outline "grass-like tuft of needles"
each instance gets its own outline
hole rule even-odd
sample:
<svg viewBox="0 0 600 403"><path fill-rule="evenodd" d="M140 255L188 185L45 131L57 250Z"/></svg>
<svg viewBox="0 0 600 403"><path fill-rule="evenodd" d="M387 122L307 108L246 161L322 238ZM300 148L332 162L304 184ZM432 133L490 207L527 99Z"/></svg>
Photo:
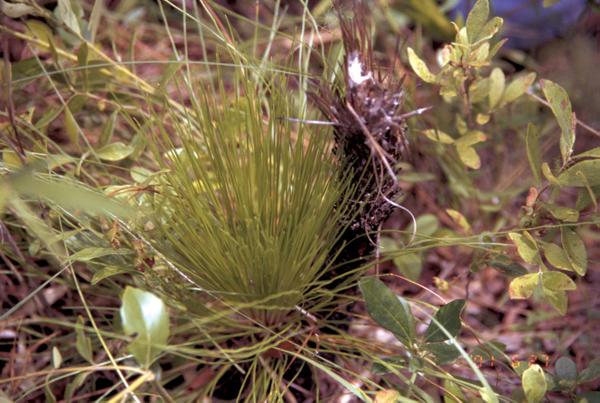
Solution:
<svg viewBox="0 0 600 403"><path fill-rule="evenodd" d="M299 303L333 261L335 247L344 227L345 202L352 193L351 184L330 153L330 137L325 130L291 123L286 117L294 116L289 98L284 93L286 84L276 79L262 86L253 84L242 74L236 74L235 89L226 96L224 92L198 91L185 121L173 119L161 124L153 145L162 169L160 192L156 197L154 214L156 227L155 248L176 266L177 270L197 291L230 303L257 303L279 311L266 314L271 320Z"/></svg>

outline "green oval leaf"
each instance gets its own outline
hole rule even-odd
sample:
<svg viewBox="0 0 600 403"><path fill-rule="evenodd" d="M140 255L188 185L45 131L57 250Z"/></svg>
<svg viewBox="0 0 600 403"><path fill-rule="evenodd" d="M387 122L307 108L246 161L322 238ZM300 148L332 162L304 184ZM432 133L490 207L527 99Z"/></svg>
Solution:
<svg viewBox="0 0 600 403"><path fill-rule="evenodd" d="M489 4L488 0L478 0L473 6L467 17L466 24L467 35L469 42L474 43L478 39L480 34L488 19L489 15Z"/></svg>
<svg viewBox="0 0 600 403"><path fill-rule="evenodd" d="M167 342L169 335L169 316L165 305L161 299L149 292L127 286L123 295L120 312L123 328L126 335L136 336L134 340L129 345L128 349L142 366L149 367L157 356L162 352Z"/></svg>
<svg viewBox="0 0 600 403"><path fill-rule="evenodd" d="M565 164L571 155L575 139L575 119L567 92L559 85L549 80L541 80L540 83L546 99L550 105L552 111L556 118L561 129L562 134L560 140L560 148L562 157Z"/></svg>
<svg viewBox="0 0 600 403"><path fill-rule="evenodd" d="M434 83L438 80L435 75L431 73L424 61L417 56L413 49L409 47L407 50L408 54L409 63L416 74L424 81L428 83Z"/></svg>
<svg viewBox="0 0 600 403"><path fill-rule="evenodd" d="M587 160L579 162L570 167L559 175L557 179L560 184L564 186L581 187L592 186L596 186L600 185L600 159L594 159L592 160Z"/></svg>
<svg viewBox="0 0 600 403"><path fill-rule="evenodd" d="M578 233L573 228L561 227L561 240L567 257L572 266L573 270L580 276L584 276L587 270L587 253L585 245Z"/></svg>
<svg viewBox="0 0 600 403"><path fill-rule="evenodd" d="M98 157L103 160L116 162L122 160L126 158L133 153L134 148L121 142L116 142L107 145L99 149L97 152Z"/></svg>
<svg viewBox="0 0 600 403"><path fill-rule="evenodd" d="M465 305L465 300L454 300L440 308L436 313L433 320L430 323L425 333L425 342L440 342L450 339L442 329L443 328L454 337L455 337L459 334L461 327L460 315Z"/></svg>
<svg viewBox="0 0 600 403"><path fill-rule="evenodd" d="M530 73L518 76L511 81L506 88L506 89L502 98L502 104L506 104L510 103L514 101L526 93L528 89L533 83L535 81L536 75L535 73Z"/></svg>
<svg viewBox="0 0 600 403"><path fill-rule="evenodd" d="M528 369L523 372L522 379L522 384L528 403L534 403L541 402L546 392L547 385L544 373L541 367L537 364L533 364Z"/></svg>
<svg viewBox="0 0 600 403"><path fill-rule="evenodd" d="M561 380L574 381L577 377L577 370L576 365L574 361L567 357L563 356L558 359L555 364L555 372L557 377Z"/></svg>
<svg viewBox="0 0 600 403"><path fill-rule="evenodd" d="M368 313L376 322L384 328L392 332L406 347L410 348L416 337L414 318L407 302L402 298L397 296L382 282L376 278L372 277L361 279L359 286L365 300Z"/></svg>

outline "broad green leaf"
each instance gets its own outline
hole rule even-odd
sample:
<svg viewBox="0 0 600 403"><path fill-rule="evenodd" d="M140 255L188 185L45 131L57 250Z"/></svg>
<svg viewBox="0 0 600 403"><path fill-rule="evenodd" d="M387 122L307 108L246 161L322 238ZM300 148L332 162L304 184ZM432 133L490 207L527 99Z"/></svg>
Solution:
<svg viewBox="0 0 600 403"><path fill-rule="evenodd" d="M451 136L444 132L440 130L436 129L429 129L422 132L425 136L434 141L445 144L451 144L455 141Z"/></svg>
<svg viewBox="0 0 600 403"><path fill-rule="evenodd" d="M567 92L559 85L549 80L541 80L540 82L544 94L556 118L561 129L562 134L560 140L560 147L563 163L566 163L571 154L575 140L575 119Z"/></svg>
<svg viewBox="0 0 600 403"><path fill-rule="evenodd" d="M89 247L76 252L69 257L73 261L78 261L85 262L93 260L101 257L115 255L122 255L132 253L128 250L124 249L118 249L95 247Z"/></svg>
<svg viewBox="0 0 600 403"><path fill-rule="evenodd" d="M540 366L536 364L532 364L527 370L525 370L522 376L522 383L526 398L529 403L536 403L541 402L546 392L547 387L544 372Z"/></svg>
<svg viewBox="0 0 600 403"><path fill-rule="evenodd" d="M124 159L131 155L134 150L132 147L121 142L115 142L102 147L97 152L98 157L103 160L116 162Z"/></svg>
<svg viewBox="0 0 600 403"><path fill-rule="evenodd" d="M459 212L455 210L451 209L446 209L446 213L452 218L454 222L460 226L467 234L471 231L471 227L469 223L465 217Z"/></svg>
<svg viewBox="0 0 600 403"><path fill-rule="evenodd" d="M508 85L506 89L502 98L502 104L506 104L510 103L514 101L526 93L528 89L533 83L535 81L536 75L535 73L530 73L521 75L513 79Z"/></svg>
<svg viewBox="0 0 600 403"><path fill-rule="evenodd" d="M80 210L85 211L91 214L114 214L118 216L125 217L132 215L133 211L128 207L113 200L104 195L78 185L71 183L55 181L46 181L38 178L30 167L26 167L9 178L11 182L11 187L21 194L36 198L48 200L67 210Z"/></svg>
<svg viewBox="0 0 600 403"><path fill-rule="evenodd" d="M577 377L577 370L575 362L568 357L562 356L556 361L555 366L555 373L559 380L563 380L574 381Z"/></svg>
<svg viewBox="0 0 600 403"><path fill-rule="evenodd" d="M554 307L561 315L565 315L567 311L568 304L568 300L566 292L562 290L555 291L547 289L542 289L544 300Z"/></svg>
<svg viewBox="0 0 600 403"><path fill-rule="evenodd" d="M61 21L75 33L79 35L81 34L80 28L77 16L72 7L71 0L58 0L58 4L56 10L55 8L55 13L58 19Z"/></svg>
<svg viewBox="0 0 600 403"><path fill-rule="evenodd" d="M431 321L425 333L425 342L439 342L447 340L449 338L442 329L443 328L454 337L458 336L461 326L460 315L465 305L465 300L454 300L440 308L436 313L434 317L435 321Z"/></svg>
<svg viewBox="0 0 600 403"><path fill-rule="evenodd" d="M410 253L398 256L393 259L394 264L400 273L409 279L415 281L419 279L422 269L422 258L420 254L416 253Z"/></svg>
<svg viewBox="0 0 600 403"><path fill-rule="evenodd" d="M443 365L448 364L454 361L462 355L455 345L442 342L436 342L434 343L428 343L424 345L424 348L435 356L435 361L437 365Z"/></svg>
<svg viewBox="0 0 600 403"><path fill-rule="evenodd" d="M527 231L523 231L523 233L512 232L508 235L515 245L519 254L524 261L531 264L539 261L539 252L535 241Z"/></svg>
<svg viewBox="0 0 600 403"><path fill-rule="evenodd" d="M526 299L531 297L535 288L538 286L540 275L540 273L531 273L526 275L518 277L512 280L509 286L509 294L511 299Z"/></svg>
<svg viewBox="0 0 600 403"><path fill-rule="evenodd" d="M540 133L538 128L530 122L528 125L526 136L526 148L529 164L534 177L536 186L540 187L541 183L541 169L542 161L540 144L539 137Z"/></svg>
<svg viewBox="0 0 600 403"><path fill-rule="evenodd" d="M464 165L472 169L479 169L481 166L481 161L479 156L473 147L461 145L456 145L456 149L459 156Z"/></svg>
<svg viewBox="0 0 600 403"><path fill-rule="evenodd" d="M490 266L498 270L505 275L511 277L517 277L522 276L528 274L528 271L521 265L501 255L491 260L488 263Z"/></svg>
<svg viewBox="0 0 600 403"><path fill-rule="evenodd" d="M170 333L169 324L169 317L166 306L160 298L149 292L128 286L123 294L120 312L121 320L125 334L131 336L135 336L135 338L130 344L128 349L134 356L139 363L146 368L150 366L154 360L163 350L167 342Z"/></svg>
<svg viewBox="0 0 600 403"><path fill-rule="evenodd" d="M549 263L555 267L561 269L571 271L573 270L572 266L565 252L562 248L555 244L551 243L545 243L543 246L544 254Z"/></svg>
<svg viewBox="0 0 600 403"><path fill-rule="evenodd" d="M587 270L587 253L585 245L578 233L573 228L567 227L561 227L561 239L564 250L567 257L572 266L573 270L580 276L584 276Z"/></svg>
<svg viewBox="0 0 600 403"><path fill-rule="evenodd" d="M417 228L416 230L417 236L432 236L439 228L439 220L435 215L431 214L424 214L416 218L416 222ZM411 229L412 231L412 224Z"/></svg>
<svg viewBox="0 0 600 403"><path fill-rule="evenodd" d="M394 334L406 347L411 348L416 336L414 318L407 302L402 298L397 296L382 282L378 279L373 277L369 277L361 280L359 286L366 303L367 310L370 316L380 325Z"/></svg>
<svg viewBox="0 0 600 403"><path fill-rule="evenodd" d="M105 279L119 274L130 273L135 273L135 271L121 267L113 266L107 266L95 272L92 277L91 281L90 281L92 285L95 285L101 281Z"/></svg>
<svg viewBox="0 0 600 403"><path fill-rule="evenodd" d="M587 160L579 162L570 167L560 174L557 179L560 184L564 186L583 187L590 186L592 187L600 185L600 159L594 159L592 160Z"/></svg>
<svg viewBox="0 0 600 403"><path fill-rule="evenodd" d="M578 383L582 383L594 381L600 378L600 358L596 358L591 360L588 365L585 369L581 371L578 377Z"/></svg>
<svg viewBox="0 0 600 403"><path fill-rule="evenodd" d="M489 105L491 109L495 108L499 103L503 96L505 88L505 76L502 70L496 67L492 71L490 75L490 85L488 97Z"/></svg>
<svg viewBox="0 0 600 403"><path fill-rule="evenodd" d="M424 81L428 83L436 83L437 79L435 75L431 73L424 61L417 56L413 49L409 47L407 50L409 62L415 73Z"/></svg>
<svg viewBox="0 0 600 403"><path fill-rule="evenodd" d="M92 349L91 340L85 333L83 326L84 325L83 318L79 315L76 325L75 329L76 333L76 348L79 354L87 361L93 365L93 356Z"/></svg>
<svg viewBox="0 0 600 403"><path fill-rule="evenodd" d="M571 278L561 272L554 271L550 272L545 272L541 274L542 278L542 285L544 289L555 291L570 291L576 289L576 285Z"/></svg>
<svg viewBox="0 0 600 403"><path fill-rule="evenodd" d="M540 202L540 205L544 207L553 217L561 221L568 222L577 222L579 218L579 212L576 210L571 208L559 206L552 204Z"/></svg>
<svg viewBox="0 0 600 403"><path fill-rule="evenodd" d="M489 14L489 4L488 0L478 0L473 6L467 17L466 23L465 25L467 32L468 39L470 43L474 43L478 39L481 32L484 26L488 20Z"/></svg>

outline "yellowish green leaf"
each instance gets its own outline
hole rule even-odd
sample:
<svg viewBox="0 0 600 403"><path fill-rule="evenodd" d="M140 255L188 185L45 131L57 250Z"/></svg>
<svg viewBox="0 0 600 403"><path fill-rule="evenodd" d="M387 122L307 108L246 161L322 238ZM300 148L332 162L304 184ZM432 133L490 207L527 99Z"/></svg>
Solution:
<svg viewBox="0 0 600 403"><path fill-rule="evenodd" d="M529 122L526 135L526 149L530 168L533 174L536 186L540 187L541 183L541 169L542 163L541 150L540 146L539 137L540 133L537 127Z"/></svg>
<svg viewBox="0 0 600 403"><path fill-rule="evenodd" d="M446 209L446 212L461 229L467 233L471 233L471 227L469 223L465 217L459 212L455 210L451 209Z"/></svg>
<svg viewBox="0 0 600 403"><path fill-rule="evenodd" d="M467 36L470 43L473 43L478 40L483 28L488 20L489 14L489 4L488 0L477 0L473 6L467 17L465 26L467 31Z"/></svg>
<svg viewBox="0 0 600 403"><path fill-rule="evenodd" d="M561 239L565 253L575 272L580 276L584 276L587 271L587 253L585 245L578 233L573 228L567 227L561 227Z"/></svg>
<svg viewBox="0 0 600 403"><path fill-rule="evenodd" d="M536 364L532 364L528 369L523 372L522 379L523 390L527 399L528 403L538 403L542 401L545 395L547 386L544 372L540 366Z"/></svg>
<svg viewBox="0 0 600 403"><path fill-rule="evenodd" d="M436 129L427 129L429 130L424 130L422 133L431 140L445 144L450 144L454 143L454 139L451 136L444 132L440 130Z"/></svg>
<svg viewBox="0 0 600 403"><path fill-rule="evenodd" d="M539 262L539 253L536 242L526 230L522 233L512 232L508 235L515 245L519 254L524 261L531 264Z"/></svg>
<svg viewBox="0 0 600 403"><path fill-rule="evenodd" d="M115 142L102 147L97 152L98 157L103 160L116 162L124 159L131 155L134 150L132 147L121 142Z"/></svg>
<svg viewBox="0 0 600 403"><path fill-rule="evenodd" d="M557 179L560 184L564 186L580 187L593 186L591 187L600 185L600 159L593 159L579 162L570 167L560 174Z"/></svg>
<svg viewBox="0 0 600 403"><path fill-rule="evenodd" d="M492 71L490 75L490 85L488 97L489 103L490 108L494 108L498 105L503 96L505 88L505 76L502 70L496 67Z"/></svg>
<svg viewBox="0 0 600 403"><path fill-rule="evenodd" d="M436 83L437 79L435 75L431 73L424 61L417 56L413 49L409 47L407 51L408 55L409 62L415 73L424 81L428 83Z"/></svg>
<svg viewBox="0 0 600 403"><path fill-rule="evenodd" d="M561 129L560 147L563 163L566 163L571 154L575 140L575 119L567 92L559 85L549 80L541 80L540 82L544 94L556 118Z"/></svg>
<svg viewBox="0 0 600 403"><path fill-rule="evenodd" d="M551 243L544 243L543 248L544 254L549 263L553 265L554 267L565 270L572 271L573 269L569 260L564 250L559 246L555 244Z"/></svg>
<svg viewBox="0 0 600 403"><path fill-rule="evenodd" d="M528 88L532 85L536 77L536 73L527 73L529 74L520 75L513 79L508 85L506 89L502 98L502 104L507 104L514 101L527 92Z"/></svg>
<svg viewBox="0 0 600 403"><path fill-rule="evenodd" d="M531 297L534 290L538 285L540 277L540 273L531 273L513 279L509 286L509 294L511 299L526 299Z"/></svg>

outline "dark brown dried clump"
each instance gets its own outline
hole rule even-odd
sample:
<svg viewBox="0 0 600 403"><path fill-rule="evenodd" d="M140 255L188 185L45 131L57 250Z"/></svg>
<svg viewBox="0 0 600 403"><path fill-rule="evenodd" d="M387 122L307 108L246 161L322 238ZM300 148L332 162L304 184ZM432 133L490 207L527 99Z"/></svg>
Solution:
<svg viewBox="0 0 600 403"><path fill-rule="evenodd" d="M354 1L355 18L345 18L338 2L336 6L339 16L346 56L343 68L344 86L333 90L324 85L315 93L311 94L311 99L334 125L335 151L345 169L352 172L360 190L360 213L352 219L346 239L350 240L370 232L377 231L380 226L389 216L394 208L393 201L400 191L396 178L397 172L396 165L407 151L405 114L400 113L403 99L402 80L395 80L375 64L369 36L368 12L364 3Z"/></svg>

